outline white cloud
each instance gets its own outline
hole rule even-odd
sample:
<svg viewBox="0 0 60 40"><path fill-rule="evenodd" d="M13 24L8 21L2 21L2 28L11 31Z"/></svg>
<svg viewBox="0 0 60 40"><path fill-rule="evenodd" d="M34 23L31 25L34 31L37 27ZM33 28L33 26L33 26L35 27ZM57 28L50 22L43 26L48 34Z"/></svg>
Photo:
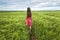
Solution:
<svg viewBox="0 0 60 40"><path fill-rule="evenodd" d="M60 0L26 0L31 3L36 2L51 2L60 3Z"/></svg>
<svg viewBox="0 0 60 40"><path fill-rule="evenodd" d="M27 7L31 7L32 10L41 10L45 9L43 10L48 9L53 9L51 10L55 9L54 10L59 8L60 10L60 0L8 0L6 1L7 3L8 4L0 5L0 10L4 10L2 9L7 10L26 10Z"/></svg>
<svg viewBox="0 0 60 40"><path fill-rule="evenodd" d="M60 10L60 7L44 7L46 8L41 8L41 10Z"/></svg>
<svg viewBox="0 0 60 40"><path fill-rule="evenodd" d="M58 6L60 7L60 4L58 3L47 2L41 3L40 3L36 5L33 6L37 8L46 7L52 7L55 6L53 7Z"/></svg>

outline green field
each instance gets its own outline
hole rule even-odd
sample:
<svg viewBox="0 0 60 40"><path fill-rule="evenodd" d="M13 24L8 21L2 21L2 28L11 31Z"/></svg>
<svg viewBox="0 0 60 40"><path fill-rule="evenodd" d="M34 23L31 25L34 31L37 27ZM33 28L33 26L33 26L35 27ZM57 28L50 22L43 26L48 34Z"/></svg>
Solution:
<svg viewBox="0 0 60 40"><path fill-rule="evenodd" d="M34 11L36 12L32 12L33 25L32 26L33 30L32 28L32 32L34 39L39 40L60 40L60 12L58 11L42 11L38 12L40 11ZM0 40L29 40L29 32L28 28L25 24L26 12L21 11L20 13L19 11L13 12L14 11L10 12L12 11L8 12L9 11L5 12L1 11L0 14Z"/></svg>

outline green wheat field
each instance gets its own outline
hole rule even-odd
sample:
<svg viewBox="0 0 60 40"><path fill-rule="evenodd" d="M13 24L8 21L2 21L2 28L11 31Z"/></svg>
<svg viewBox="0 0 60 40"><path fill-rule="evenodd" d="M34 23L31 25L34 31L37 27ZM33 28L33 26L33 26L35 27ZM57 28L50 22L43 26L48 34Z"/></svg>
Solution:
<svg viewBox="0 0 60 40"><path fill-rule="evenodd" d="M32 18L33 22L32 29L32 33L35 40L60 40L60 11L32 11ZM28 28L25 24L26 15L26 11L5 11L7 12L3 11L0 11L0 40L29 40L29 32Z"/></svg>

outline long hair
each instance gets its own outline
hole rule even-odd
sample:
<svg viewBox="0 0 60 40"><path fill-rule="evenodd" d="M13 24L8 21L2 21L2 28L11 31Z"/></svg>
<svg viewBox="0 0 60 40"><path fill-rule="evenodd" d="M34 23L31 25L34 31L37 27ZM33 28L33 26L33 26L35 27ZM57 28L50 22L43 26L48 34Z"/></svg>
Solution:
<svg viewBox="0 0 60 40"><path fill-rule="evenodd" d="M32 15L31 14L31 10L29 6L27 9L27 17L31 17Z"/></svg>

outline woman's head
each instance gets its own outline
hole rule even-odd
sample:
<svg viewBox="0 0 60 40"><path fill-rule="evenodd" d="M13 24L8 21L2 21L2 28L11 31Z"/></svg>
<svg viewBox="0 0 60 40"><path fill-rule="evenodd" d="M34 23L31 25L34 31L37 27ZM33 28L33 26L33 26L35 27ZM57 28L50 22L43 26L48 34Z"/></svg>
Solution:
<svg viewBox="0 0 60 40"><path fill-rule="evenodd" d="M29 6L27 9L27 17L31 17L31 10Z"/></svg>

